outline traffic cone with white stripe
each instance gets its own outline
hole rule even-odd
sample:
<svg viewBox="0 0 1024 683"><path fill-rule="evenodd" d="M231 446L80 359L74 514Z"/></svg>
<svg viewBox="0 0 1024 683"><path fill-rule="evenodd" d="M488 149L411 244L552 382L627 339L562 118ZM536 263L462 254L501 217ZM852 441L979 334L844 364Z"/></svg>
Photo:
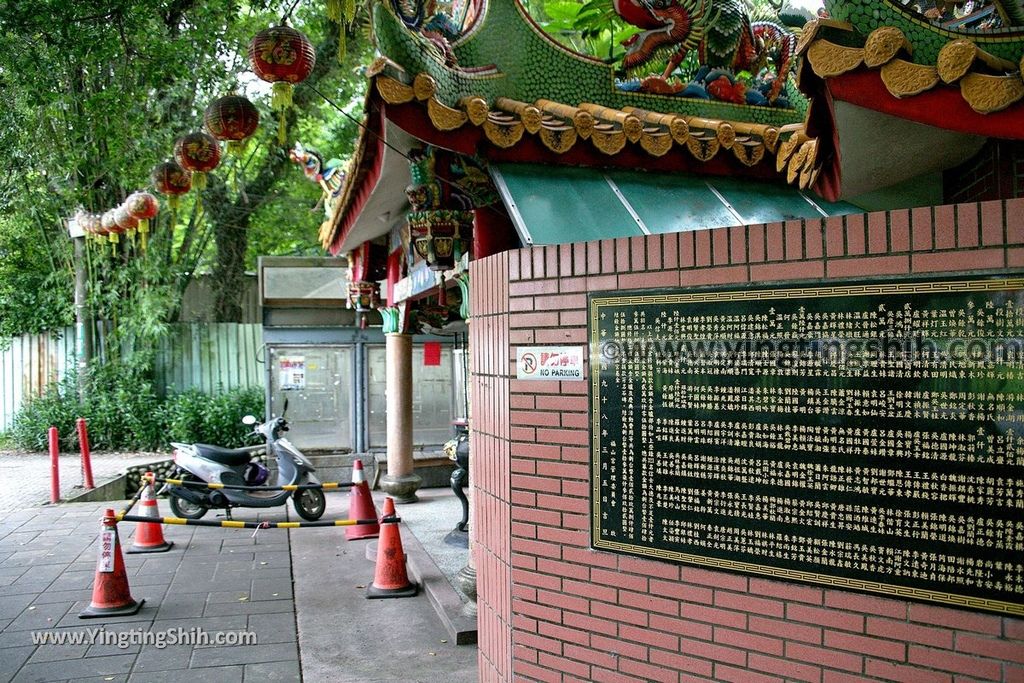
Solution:
<svg viewBox="0 0 1024 683"><path fill-rule="evenodd" d="M124 562L117 533L116 518L113 509L106 509L102 520L99 554L91 602L89 606L79 614L79 618L94 618L132 615L138 612L146 600L135 601L131 596Z"/></svg>
<svg viewBox="0 0 1024 683"><path fill-rule="evenodd" d="M171 549L174 543L165 541L162 530L162 524L158 521L153 522L142 522L137 524L132 546L126 551L128 554L165 552ZM153 490L152 477L151 473L147 473L149 481L144 490L140 502L141 515L161 520L157 501Z"/></svg>
<svg viewBox="0 0 1024 683"><path fill-rule="evenodd" d="M383 524L380 533L374 580L367 588L367 599L411 597L417 595L418 585L409 580L406 567L406 557L402 546L400 529L397 522ZM383 508L383 518L395 517L394 500L387 496Z"/></svg>
<svg viewBox="0 0 1024 683"><path fill-rule="evenodd" d="M350 489L349 512L348 520L372 519L377 520L378 516L369 487L364 475L363 465L360 459L355 459L353 463L352 487ZM379 523L372 523L355 525L346 527L345 535L347 540L356 540L366 538L377 538L380 533Z"/></svg>

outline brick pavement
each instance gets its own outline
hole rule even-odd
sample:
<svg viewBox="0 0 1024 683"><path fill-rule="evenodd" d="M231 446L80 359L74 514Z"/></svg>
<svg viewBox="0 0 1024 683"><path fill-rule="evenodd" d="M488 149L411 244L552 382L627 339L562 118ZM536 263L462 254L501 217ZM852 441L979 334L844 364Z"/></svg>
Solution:
<svg viewBox="0 0 1024 683"><path fill-rule="evenodd" d="M0 451L0 502L0 515L24 508L48 503L50 494L50 462L48 454ZM130 453L98 452L91 455L94 483L98 484L126 471L129 466L168 459L171 455L164 453ZM60 477L62 498L81 491L82 478L79 454L60 454Z"/></svg>

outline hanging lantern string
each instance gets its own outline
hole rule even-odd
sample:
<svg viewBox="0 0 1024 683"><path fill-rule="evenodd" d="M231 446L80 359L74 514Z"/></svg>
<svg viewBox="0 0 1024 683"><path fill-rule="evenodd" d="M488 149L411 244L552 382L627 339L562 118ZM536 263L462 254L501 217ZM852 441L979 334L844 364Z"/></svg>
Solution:
<svg viewBox="0 0 1024 683"><path fill-rule="evenodd" d="M300 1L301 0L295 0L291 6L286 13L282 16L281 20L281 24L285 24L290 18Z"/></svg>
<svg viewBox="0 0 1024 683"><path fill-rule="evenodd" d="M311 84L302 82L301 86L308 88L319 96L327 103L334 108L350 121L366 132L374 136L385 146L409 162L413 162L412 158L381 135L372 130L361 121L357 119L347 112L340 106L324 94ZM453 191L461 192L464 190L454 183L438 175L434 179L443 185L447 185ZM492 212L496 215L504 215L499 212L493 206L487 205L480 207L474 207L478 209L485 209Z"/></svg>

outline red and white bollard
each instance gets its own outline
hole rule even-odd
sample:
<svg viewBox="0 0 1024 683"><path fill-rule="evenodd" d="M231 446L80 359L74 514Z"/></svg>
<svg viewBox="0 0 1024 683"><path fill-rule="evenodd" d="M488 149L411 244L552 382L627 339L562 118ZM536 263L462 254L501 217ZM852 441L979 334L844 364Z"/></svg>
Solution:
<svg viewBox="0 0 1024 683"><path fill-rule="evenodd" d="M59 468L59 444L58 431L56 427L51 426L48 431L48 441L50 457L51 471L51 503L57 503L60 499Z"/></svg>

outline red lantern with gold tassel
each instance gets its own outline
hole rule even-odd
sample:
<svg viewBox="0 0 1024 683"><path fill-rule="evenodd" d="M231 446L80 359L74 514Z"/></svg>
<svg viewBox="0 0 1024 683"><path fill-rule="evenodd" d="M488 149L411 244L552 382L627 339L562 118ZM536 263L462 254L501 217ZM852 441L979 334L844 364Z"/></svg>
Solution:
<svg viewBox="0 0 1024 683"><path fill-rule="evenodd" d="M100 216L97 214L88 213L83 215L82 223L84 231L85 231L87 240L92 241L98 241L101 239L100 230L102 229Z"/></svg>
<svg viewBox="0 0 1024 683"><path fill-rule="evenodd" d="M128 211L138 222L138 233L140 237L140 244L143 251L147 249L148 235L150 228L150 220L156 217L159 211L159 202L153 195L147 192L133 192L126 200L124 204Z"/></svg>
<svg viewBox="0 0 1024 683"><path fill-rule="evenodd" d="M257 129L259 122L259 113L255 106L246 98L236 95L228 95L212 102L206 109L204 113L204 126L215 139L226 142L229 153L239 156L244 152L248 139Z"/></svg>
<svg viewBox="0 0 1024 683"><path fill-rule="evenodd" d="M282 25L270 28L260 32L252 39L248 51L249 60L253 71L260 79L272 83L272 109L279 111L278 143L283 145L286 141L285 112L292 104L292 94L293 84L303 81L311 74L316 62L316 50L304 34L290 27Z"/></svg>
<svg viewBox="0 0 1024 683"><path fill-rule="evenodd" d="M132 216L126 205L123 204L114 210L114 218L116 223L122 234L127 234L133 243L139 220Z"/></svg>
<svg viewBox="0 0 1024 683"><path fill-rule="evenodd" d="M215 138L203 132L193 132L178 139L175 144L174 153L175 159L181 167L192 174L192 184L195 189L202 190L206 188L206 174L215 169L220 163L221 155L219 144Z"/></svg>
<svg viewBox="0 0 1024 683"><path fill-rule="evenodd" d="M111 250L112 254L116 254L119 235L124 231L117 225L114 208L102 213L101 220L101 226L104 233L107 237L111 245Z"/></svg>
<svg viewBox="0 0 1024 683"><path fill-rule="evenodd" d="M189 172L185 170L177 163L173 161L167 161L156 166L153 170L151 176L152 183L158 192L167 196L168 205L175 211L180 203L180 195L187 193L191 188L191 177Z"/></svg>

